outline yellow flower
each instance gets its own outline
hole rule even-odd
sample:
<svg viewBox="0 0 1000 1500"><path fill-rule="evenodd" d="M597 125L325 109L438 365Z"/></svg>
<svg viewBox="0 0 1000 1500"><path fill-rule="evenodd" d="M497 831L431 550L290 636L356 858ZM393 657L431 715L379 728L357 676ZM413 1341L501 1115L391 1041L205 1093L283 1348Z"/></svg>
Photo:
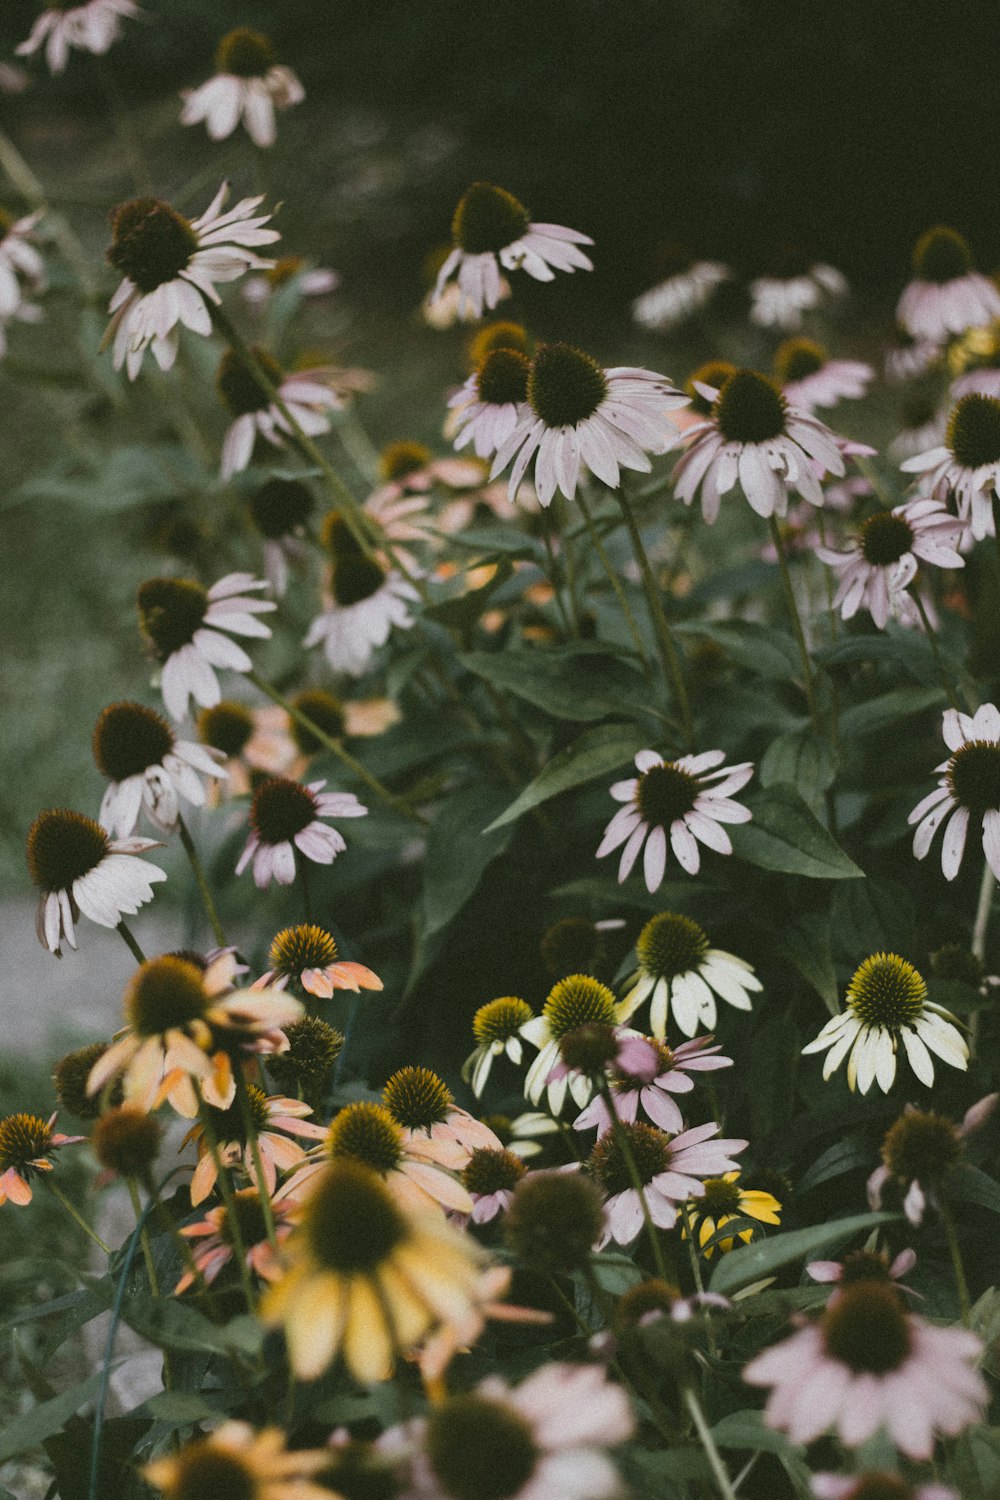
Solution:
<svg viewBox="0 0 1000 1500"><path fill-rule="evenodd" d="M330 1457L328 1450L286 1450L283 1432L274 1427L255 1433L248 1423L228 1420L209 1436L197 1438L172 1457L159 1459L143 1468L143 1477L171 1500L216 1500L223 1495L238 1495L249 1500L332 1500L328 1488L312 1483L310 1477L329 1467Z"/></svg>
<svg viewBox="0 0 1000 1500"><path fill-rule="evenodd" d="M780 1225L781 1204L773 1195L761 1190L744 1189L737 1186L740 1173L732 1171L719 1178L704 1180L704 1196L688 1203L688 1214L696 1227L698 1242L706 1259L711 1258L716 1246L704 1248L718 1231L734 1219L749 1218L770 1225ZM755 1234L753 1228L747 1227L738 1231L736 1237L718 1242L718 1248L727 1253L733 1249L737 1238L747 1244Z"/></svg>
<svg viewBox="0 0 1000 1500"><path fill-rule="evenodd" d="M439 1325L468 1319L483 1298L478 1247L436 1215L409 1214L374 1172L354 1159L340 1158L327 1165L302 1207L300 1221L285 1247L286 1274L268 1289L260 1309L265 1322L284 1326L291 1365L298 1379L317 1379L341 1351L351 1372L363 1383L389 1379L396 1355L407 1352Z"/></svg>

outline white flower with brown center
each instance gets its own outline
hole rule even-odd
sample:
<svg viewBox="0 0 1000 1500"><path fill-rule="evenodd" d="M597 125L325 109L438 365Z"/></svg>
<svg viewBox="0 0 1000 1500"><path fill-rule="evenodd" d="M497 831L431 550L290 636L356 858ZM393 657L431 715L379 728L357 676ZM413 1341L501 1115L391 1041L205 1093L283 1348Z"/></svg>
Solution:
<svg viewBox="0 0 1000 1500"><path fill-rule="evenodd" d="M0 320L5 321L16 316L25 305L24 282L32 293L44 290L46 282L44 267L41 256L32 241L35 228L43 216L44 210L39 210L15 220L0 209Z"/></svg>
<svg viewBox="0 0 1000 1500"><path fill-rule="evenodd" d="M132 0L89 0L81 5L67 4L48 6L37 19L27 39L15 48L17 56L31 56L43 48L50 71L54 74L64 71L72 49L103 55L122 36L122 20L137 17L142 13Z"/></svg>
<svg viewBox="0 0 1000 1500"><path fill-rule="evenodd" d="M495 308L503 293L502 270L523 270L536 281L553 281L556 271L593 270L593 265L580 246L594 243L588 236L563 226L532 222L528 210L511 194L492 184L477 181L470 186L455 211L452 227L454 246L440 267L431 302L432 309L444 295L449 282L456 277L459 290L459 317L471 312L478 319L485 308Z"/></svg>
<svg viewBox="0 0 1000 1500"><path fill-rule="evenodd" d="M950 708L943 715L943 737L951 755L935 769L940 776L939 785L909 813L908 823L917 825L912 849L917 860L926 857L938 828L948 819L942 846L942 870L946 880L954 880L960 869L970 826L981 835L984 854L993 873L1000 879L1000 712L994 704L982 704L973 717Z"/></svg>
<svg viewBox="0 0 1000 1500"><path fill-rule="evenodd" d="M822 1076L827 1080L847 1057L847 1085L866 1095L874 1081L887 1094L895 1079L900 1044L916 1077L929 1088L934 1081L933 1053L949 1065L964 1071L968 1065L968 1047L951 1013L929 1000L926 983L921 975L909 962L894 954L882 952L870 956L858 967L846 991L846 1008L826 1023L815 1040L803 1047L803 1055L827 1050Z"/></svg>
<svg viewBox="0 0 1000 1500"><path fill-rule="evenodd" d="M491 458L500 446L509 438L522 414L527 397L531 365L528 355L516 349L498 348L488 354L458 392L449 399L448 405L453 414L454 447L460 450L471 443L477 456L483 459Z"/></svg>
<svg viewBox="0 0 1000 1500"><path fill-rule="evenodd" d="M780 329L793 332L801 327L805 315L846 294L849 288L843 274L831 265L821 262L812 263L798 251L791 249L781 253L782 266L776 272L755 278L750 284L752 302L749 316L751 321L761 327Z"/></svg>
<svg viewBox="0 0 1000 1500"><path fill-rule="evenodd" d="M267 269L272 262L259 258L254 249L279 239L278 231L265 227L272 216L256 212L263 200L261 196L241 200L233 209L222 212L230 187L224 182L205 213L190 221L165 202L148 196L121 204L112 216L113 236L107 259L124 277L109 305L111 319L101 347L112 344L115 370L125 365L130 380L137 377L148 347L162 370L173 367L179 347L179 324L205 337L213 331L209 305L221 301L215 285L237 280L249 269Z"/></svg>
<svg viewBox="0 0 1000 1500"><path fill-rule="evenodd" d="M352 793L324 793L325 779L305 785L284 777L271 777L262 782L254 796L251 811L252 831L236 866L236 874L240 875L252 861L255 885L265 890L273 878L279 885L292 885L296 874L296 854L317 864L328 865L347 847L343 836L323 820L330 817L351 818L366 816L368 811Z"/></svg>
<svg viewBox="0 0 1000 1500"><path fill-rule="evenodd" d="M242 572L225 576L208 589L190 579L154 578L139 586L137 601L141 629L161 665L160 685L167 710L176 721L185 718L191 697L200 707L211 708L221 703L221 693L215 669L222 668L242 673L252 670L252 660L243 648L229 638L230 634L269 640L271 632L256 616L275 610L275 602L251 597L254 592L267 588L267 583Z"/></svg>
<svg viewBox="0 0 1000 1500"><path fill-rule="evenodd" d="M699 842L725 856L732 853L731 841L722 824L750 822L752 813L730 796L744 787L753 775L752 763L724 766L725 751L713 750L668 761L650 749L638 752L634 762L640 775L612 784L610 795L622 805L609 823L595 857L602 858L624 845L620 859L618 881L624 883L645 844L644 875L648 891L657 891L664 877L668 846L687 874L697 874L700 867Z"/></svg>
<svg viewBox="0 0 1000 1500"><path fill-rule="evenodd" d="M911 627L921 624L917 605L907 590L918 572L918 560L938 567L953 568L964 567L964 560L957 548L964 528L961 521L935 499L916 499L889 511L877 511L865 521L853 546L845 554L821 545L815 548L816 555L841 575L832 607L839 607L844 621L853 617L861 607L866 608L879 629L884 629L891 615Z"/></svg>
<svg viewBox="0 0 1000 1500"><path fill-rule="evenodd" d="M845 399L858 399L864 396L874 374L872 366L864 362L831 358L827 350L814 340L798 337L786 340L776 352L774 362L775 377L786 399L791 405L807 411L817 407L830 407Z"/></svg>
<svg viewBox="0 0 1000 1500"><path fill-rule="evenodd" d="M750 369L737 369L718 390L700 386L701 395L712 402L711 413L704 422L687 428L671 447L683 442L684 449L674 469L675 493L689 506L700 492L703 517L709 524L717 520L722 498L739 483L750 506L762 517L785 516L791 489L815 506L824 504L820 476L826 472L841 477L845 472L844 459L832 430L809 412L790 404L769 378Z"/></svg>
<svg viewBox="0 0 1000 1500"><path fill-rule="evenodd" d="M508 996L491 1000L478 1008L473 1018L473 1032L477 1045L475 1049L464 1062L461 1076L470 1086L475 1097L480 1097L486 1087L494 1061L504 1055L515 1065L520 1065L523 1055L521 1029L532 1017L531 1007L520 997Z"/></svg>
<svg viewBox="0 0 1000 1500"><path fill-rule="evenodd" d="M950 413L944 444L906 459L900 466L905 472L921 474L921 488L943 502L952 495L956 498L960 519L970 527L973 538L977 541L994 534L993 502L1000 497L1000 399L980 393L971 393L961 397Z"/></svg>
<svg viewBox="0 0 1000 1500"><path fill-rule="evenodd" d="M63 939L76 949L75 925L81 913L102 927L116 928L124 915L133 915L153 897L152 885L167 878L164 870L137 857L161 845L155 840L136 837L111 839L99 824L85 816L67 809L43 811L34 821L27 838L27 859L32 882L41 890L36 918L36 930L40 943L59 958Z"/></svg>
<svg viewBox="0 0 1000 1500"><path fill-rule="evenodd" d="M604 368L587 354L565 343L540 344L531 365L527 383L527 400L513 428L497 449L490 476L493 480L513 461L509 481L509 497L513 500L529 465L534 460L534 485L540 504L549 506L557 490L572 500L582 473L590 472L613 489L621 483L621 469L650 472L649 454L664 454L677 436L667 414L688 404L688 397L655 372L635 367Z"/></svg>
<svg viewBox="0 0 1000 1500"><path fill-rule="evenodd" d="M110 780L99 811L100 824L121 839L133 834L142 813L161 831L170 832L177 827L180 797L199 807L206 801L206 782L226 778L227 774L222 766L223 754L195 742L177 739L165 718L137 702L120 702L103 709L93 735L93 752L99 771Z"/></svg>
<svg viewBox="0 0 1000 1500"><path fill-rule="evenodd" d="M730 279L732 275L730 268L720 262L697 260L681 246L667 246L658 258L661 279L632 303L632 317L639 326L655 332L668 332L691 317L706 305L719 285Z"/></svg>
<svg viewBox="0 0 1000 1500"><path fill-rule="evenodd" d="M557 982L549 992L540 1015L524 1021L518 1034L540 1050L525 1075L524 1094L536 1106L546 1095L549 1112L558 1117L568 1093L578 1107L582 1107L589 1101L593 1088L592 1076L582 1071L560 1067L560 1045L565 1037L583 1027L614 1027L617 1017L617 1006L613 992L590 974L571 974Z"/></svg>
<svg viewBox="0 0 1000 1500"><path fill-rule="evenodd" d="M327 433L330 428L329 412L342 409L345 403L337 388L337 371L332 367L318 367L285 373L277 362L264 350L255 346L249 351L263 380L249 370L240 355L231 349L223 355L216 376L216 387L221 400L233 417L223 442L220 475L225 482L250 464L258 436L280 449L300 431L311 437ZM264 381L275 391L273 396L265 386Z"/></svg>
<svg viewBox="0 0 1000 1500"><path fill-rule="evenodd" d="M717 1178L727 1171L739 1169L732 1156L746 1149L749 1142L738 1138L718 1138L719 1125L714 1120L674 1135L644 1123L620 1122L617 1129L605 1132L594 1145L587 1165L605 1194L605 1226L595 1248L601 1249L611 1240L624 1247L636 1239L644 1224L643 1198L653 1224L662 1229L671 1229L677 1221L679 1206L691 1197L700 1198L705 1192L705 1179ZM633 1175L632 1167L642 1184L641 1196Z"/></svg>
<svg viewBox="0 0 1000 1500"><path fill-rule="evenodd" d="M241 26L227 34L220 43L216 55L216 74L199 88L183 91L182 125L205 123L210 138L215 141L225 139L235 131L241 119L253 143L263 149L272 146L276 139L276 113L301 102L306 97L301 82L291 68L277 63L272 43L266 34Z"/></svg>
<svg viewBox="0 0 1000 1500"><path fill-rule="evenodd" d="M331 559L325 611L315 618L303 642L307 648L321 644L332 670L360 678L368 669L375 650L385 644L393 628L408 629L415 623L409 607L419 597L412 584L387 569L378 558L366 553L338 512L328 514L322 530L322 542Z"/></svg>
<svg viewBox="0 0 1000 1500"><path fill-rule="evenodd" d="M693 1037L700 1026L711 1032L717 1024L717 996L739 1010L751 1010L750 994L760 992L763 988L750 963L711 945L705 931L691 919L676 912L662 912L650 918L643 928L636 943L637 969L626 982L625 994L619 1004L618 1019L628 1021L647 1000L650 1004L649 1024L654 1036L662 1042L666 1034L668 1016L670 1012L683 1035ZM719 1067L727 1063L700 1061L694 1067Z"/></svg>
<svg viewBox="0 0 1000 1500"><path fill-rule="evenodd" d="M913 255L913 278L903 291L896 312L898 322L914 339L924 339L940 345L971 328L983 326L1000 317L1000 292L992 281L975 270L970 249L964 238L954 230L945 226L936 226L925 233L917 243Z"/></svg>

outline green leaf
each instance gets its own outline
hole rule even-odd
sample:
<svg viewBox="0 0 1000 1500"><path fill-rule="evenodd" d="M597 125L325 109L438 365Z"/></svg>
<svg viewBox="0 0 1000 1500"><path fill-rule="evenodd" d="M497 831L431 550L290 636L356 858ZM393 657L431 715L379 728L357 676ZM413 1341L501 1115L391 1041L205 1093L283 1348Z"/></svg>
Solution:
<svg viewBox="0 0 1000 1500"><path fill-rule="evenodd" d="M1000 1185L991 1177L970 1163L960 1163L948 1174L946 1185L947 1198L951 1202L962 1202L974 1204L1000 1214Z"/></svg>
<svg viewBox="0 0 1000 1500"><path fill-rule="evenodd" d="M752 1408L741 1411L730 1413L712 1428L712 1436L717 1446L724 1449L745 1449L775 1453L780 1453L789 1449L789 1441L784 1435L765 1426L762 1413Z"/></svg>
<svg viewBox="0 0 1000 1500"><path fill-rule="evenodd" d="M788 787L773 787L747 801L754 815L750 823L734 826L730 831L735 853L750 864L766 870L810 877L840 880L861 878L864 873L846 854L817 820L801 797Z"/></svg>
<svg viewBox="0 0 1000 1500"><path fill-rule="evenodd" d="M871 1161L871 1149L868 1143L858 1138L836 1142L807 1169L797 1186L797 1192L801 1195L835 1178Z"/></svg>
<svg viewBox="0 0 1000 1500"><path fill-rule="evenodd" d="M612 723L596 726L586 731L552 759L509 807L485 830L487 834L517 819L531 809L566 791L603 775L608 775L627 764L647 743L644 732L634 725Z"/></svg>
<svg viewBox="0 0 1000 1500"><path fill-rule="evenodd" d="M431 606L424 611L425 616L450 629L454 629L460 632L470 629L490 605L491 597L513 576L513 565L509 558L503 558L497 565L494 575L482 586L457 593Z"/></svg>
<svg viewBox="0 0 1000 1500"><path fill-rule="evenodd" d="M821 997L832 1016L839 1012L839 994L831 949L830 922L827 912L806 912L783 917L782 924L773 937L774 950L791 965Z"/></svg>
<svg viewBox="0 0 1000 1500"><path fill-rule="evenodd" d="M97 1371L86 1379L12 1421L0 1435L0 1463L42 1444L44 1440L61 1429L66 1422L88 1401L96 1394L102 1378L102 1371Z"/></svg>
<svg viewBox="0 0 1000 1500"><path fill-rule="evenodd" d="M880 1212L852 1216L841 1220L779 1235L732 1251L718 1264L711 1278L711 1291L725 1295L771 1275L780 1268L796 1260L811 1258L861 1233L884 1224L898 1221L900 1215Z"/></svg>
<svg viewBox="0 0 1000 1500"><path fill-rule="evenodd" d="M231 1358L253 1356L259 1349L265 1333L262 1325L254 1319L241 1317L222 1327L213 1323L192 1307L183 1303L150 1296L134 1296L125 1302L123 1319L137 1332L159 1347L177 1351L219 1353Z"/></svg>
<svg viewBox="0 0 1000 1500"><path fill-rule="evenodd" d="M583 723L635 708L644 708L648 690L645 678L631 665L631 658L600 645L582 642L569 646L490 652L470 652L459 655L457 660L471 672L557 718Z"/></svg>
<svg viewBox="0 0 1000 1500"><path fill-rule="evenodd" d="M178 494L204 485L205 474L180 444L141 445L135 444L114 449L101 461L84 466L78 463L41 474L27 481L11 496L14 501L61 501L93 510L119 511L144 503L175 498Z"/></svg>
<svg viewBox="0 0 1000 1500"><path fill-rule="evenodd" d="M545 556L542 544L528 533L505 525L492 528L467 528L460 532L448 537L449 545L469 549L482 561L491 560L495 556L506 556L512 559L526 559L539 561Z"/></svg>
<svg viewBox="0 0 1000 1500"><path fill-rule="evenodd" d="M738 665L767 678L786 681L795 679L802 668L795 643L783 632L755 622L742 620L732 620L727 622L687 624L672 627L677 635L710 640Z"/></svg>
<svg viewBox="0 0 1000 1500"><path fill-rule="evenodd" d="M839 732L844 738L859 737L881 730L934 707L942 707L946 700L943 691L939 686L918 687L904 686L845 710L839 717Z"/></svg>
<svg viewBox="0 0 1000 1500"><path fill-rule="evenodd" d="M810 726L780 736L771 743L760 764L759 772L761 785L765 788L781 785L791 786L807 803L817 802L834 781L837 769L837 756L827 738L818 735Z"/></svg>

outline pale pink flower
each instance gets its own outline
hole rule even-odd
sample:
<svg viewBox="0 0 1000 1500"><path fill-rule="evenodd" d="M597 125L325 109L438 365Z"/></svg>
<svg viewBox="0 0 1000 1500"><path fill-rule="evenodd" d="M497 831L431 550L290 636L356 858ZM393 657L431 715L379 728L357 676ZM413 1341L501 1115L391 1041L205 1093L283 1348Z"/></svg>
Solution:
<svg viewBox="0 0 1000 1500"><path fill-rule="evenodd" d="M983 1128L1000 1102L1000 1093L991 1093L968 1108L960 1125L953 1125L938 1115L928 1117L911 1105L906 1106L902 1119L890 1130L882 1149L883 1161L870 1176L867 1183L868 1202L873 1211L881 1208L884 1189L891 1180L906 1188L902 1209L908 1221L916 1227L921 1224L928 1204L937 1210L940 1206L938 1195L939 1185L951 1166L960 1160L965 1139ZM929 1130L931 1147L937 1147L938 1162L919 1175L909 1176L913 1165L900 1162L893 1137L911 1119L924 1134Z"/></svg>
<svg viewBox="0 0 1000 1500"><path fill-rule="evenodd" d="M678 1132L684 1128L681 1113L672 1095L690 1093L695 1086L690 1074L733 1066L732 1059L720 1055L721 1048L709 1034L671 1048L658 1041L623 1031L616 1059L610 1070L609 1085L615 1113L620 1120L634 1122L641 1108L648 1119L665 1131ZM612 1128L612 1116L603 1095L597 1094L574 1122L575 1129L585 1130L597 1127L600 1136Z"/></svg>
<svg viewBox="0 0 1000 1500"><path fill-rule="evenodd" d="M196 89L182 91L181 125L205 124L209 137L216 142L231 136L242 121L254 145L262 149L270 148L276 141L276 113L302 102L306 94L297 75L288 67L276 62L270 42L263 34L242 26L224 37L218 48L215 75Z"/></svg>
<svg viewBox="0 0 1000 1500"><path fill-rule="evenodd" d="M945 503L954 496L961 521L969 526L975 541L994 535L993 504L1000 495L1000 400L986 394L970 393L962 397L953 408L948 421L944 444L907 458L900 466L905 472L920 474L920 489Z"/></svg>
<svg viewBox="0 0 1000 1500"><path fill-rule="evenodd" d="M865 521L852 547L843 553L821 545L815 548L816 555L841 575L832 607L840 609L843 620L851 619L861 607L865 607L880 630L885 628L890 615L913 627L921 625L919 611L908 590L917 573L919 560L941 568L964 568L964 559L956 549L964 528L961 521L935 499L917 498L890 511L877 511Z"/></svg>
<svg viewBox="0 0 1000 1500"><path fill-rule="evenodd" d="M938 226L926 232L916 244L913 259L914 277L903 291L897 309L897 321L914 339L924 339L941 345L970 328L985 326L1000 317L1000 292L992 281L975 270L969 248L962 236L950 228Z"/></svg>
<svg viewBox="0 0 1000 1500"><path fill-rule="evenodd" d="M908 1247L899 1252L891 1261L881 1251L863 1250L847 1255L843 1261L818 1260L807 1263L805 1270L812 1280L822 1284L833 1284L836 1296L839 1291L862 1280L894 1285L899 1290L919 1295L899 1280L911 1271L918 1260L915 1251Z"/></svg>
<svg viewBox="0 0 1000 1500"><path fill-rule="evenodd" d="M844 275L831 265L820 262L809 265L800 260L801 268L784 275L765 275L756 278L749 283L752 300L749 316L751 321L761 327L781 329L792 332L801 327L804 316L834 299L845 296L849 288Z"/></svg>
<svg viewBox="0 0 1000 1500"><path fill-rule="evenodd" d="M939 827L947 820L942 847L942 872L948 881L954 880L959 872L970 827L981 836L985 858L994 874L1000 879L1000 712L995 705L986 702L971 716L954 709L943 711L943 737L951 755L934 769L940 778L937 788L921 800L908 816L908 823L917 825L912 845L915 858L924 859Z"/></svg>
<svg viewBox="0 0 1000 1500"><path fill-rule="evenodd" d="M347 847L343 836L323 820L330 817L351 818L366 816L368 811L352 793L324 793L325 779L305 785L282 777L266 780L255 793L251 811L252 831L236 866L236 874L240 876L252 860L255 885L265 890L273 878L280 885L292 885L296 874L296 856L326 866Z"/></svg>
<svg viewBox="0 0 1000 1500"><path fill-rule="evenodd" d="M27 39L15 48L16 56L30 56L43 48L50 71L54 74L61 73L66 67L71 49L81 50L97 55L105 54L121 36L123 20L137 17L142 13L132 0L88 0L85 4L47 7L36 20Z"/></svg>
<svg viewBox="0 0 1000 1500"><path fill-rule="evenodd" d="M704 1181L740 1167L731 1157L747 1148L748 1141L734 1138L715 1138L720 1128L713 1120L673 1136L647 1125L623 1123L619 1129L627 1135L633 1158L643 1183L643 1194L652 1221L658 1228L671 1229L677 1220L680 1204L705 1195ZM632 1181L622 1154L618 1131L609 1131L599 1138L590 1158L590 1169L605 1192L605 1226L595 1248L602 1249L612 1240L627 1246L638 1236L645 1220L639 1190L624 1183Z"/></svg>

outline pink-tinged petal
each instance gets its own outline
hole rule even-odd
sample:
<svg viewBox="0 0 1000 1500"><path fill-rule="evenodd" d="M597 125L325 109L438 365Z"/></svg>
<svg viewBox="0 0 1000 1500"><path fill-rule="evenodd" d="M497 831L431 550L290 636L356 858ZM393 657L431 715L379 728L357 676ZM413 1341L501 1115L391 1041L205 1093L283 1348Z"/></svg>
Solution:
<svg viewBox="0 0 1000 1500"><path fill-rule="evenodd" d="M670 840L672 849L679 863L688 874L694 875L698 873L700 866L700 855L697 842L683 820L678 819L671 825Z"/></svg>
<svg viewBox="0 0 1000 1500"><path fill-rule="evenodd" d="M952 881L958 874L964 851L969 820L969 810L965 807L959 807L951 818L945 831L942 847L942 872L947 880Z"/></svg>
<svg viewBox="0 0 1000 1500"><path fill-rule="evenodd" d="M647 839L644 854L644 877L648 892L654 893L662 882L665 868L667 844L665 831L660 825L652 828Z"/></svg>
<svg viewBox="0 0 1000 1500"><path fill-rule="evenodd" d="M618 882L622 883L627 877L631 871L648 830L648 825L642 820L629 837L623 850L619 866Z"/></svg>

